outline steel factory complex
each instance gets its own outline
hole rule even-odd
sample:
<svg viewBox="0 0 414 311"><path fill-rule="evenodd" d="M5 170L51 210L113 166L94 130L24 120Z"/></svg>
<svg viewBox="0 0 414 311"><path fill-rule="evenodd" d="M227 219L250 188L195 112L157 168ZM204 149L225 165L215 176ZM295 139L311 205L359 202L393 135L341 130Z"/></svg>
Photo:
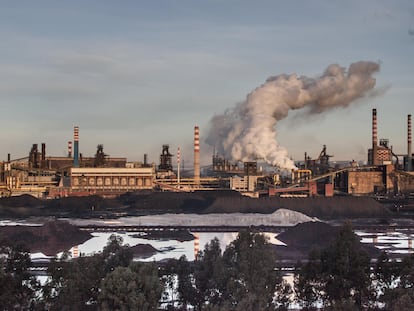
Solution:
<svg viewBox="0 0 414 311"><path fill-rule="evenodd" d="M73 142L69 140L67 156L62 157L48 156L46 152L46 144L42 142L40 150L37 144L33 144L27 157L13 160L9 153L6 161L1 162L0 175L0 196L11 196L27 194L42 198L57 198L65 196L83 196L95 194L107 197L114 196L127 192L143 190L185 192L199 190L234 190L253 197L268 196L301 197L347 195L397 194L414 192L414 179L411 131L411 115L407 115L407 151L402 153L395 153L387 139L377 139L377 110L372 109L372 143L367 152L367 165L361 165L355 162L347 162L342 165L331 161L325 145L317 158L312 159L306 152L303 160L296 163L297 169L287 173L278 172L276 167L266 171L257 161L239 163L233 162L218 154L213 154L211 165L206 168L200 168L199 126L194 127L194 165L190 172L180 168L180 152L176 156L177 164L173 167L173 156L169 150L169 145L163 145L158 164L149 162L145 154L143 162L128 162L126 158L112 158L105 154L102 145L98 145L95 156L85 157L79 151L79 128L75 125Z"/></svg>

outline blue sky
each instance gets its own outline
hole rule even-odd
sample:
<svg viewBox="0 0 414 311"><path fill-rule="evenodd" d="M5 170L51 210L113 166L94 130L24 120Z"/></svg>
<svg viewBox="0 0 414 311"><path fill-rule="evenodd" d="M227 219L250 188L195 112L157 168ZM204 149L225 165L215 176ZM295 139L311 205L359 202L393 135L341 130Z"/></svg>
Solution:
<svg viewBox="0 0 414 311"><path fill-rule="evenodd" d="M185 162L192 163L193 125L199 125L201 140L207 132L210 118L244 100L247 94L264 83L268 77L285 73L315 77L323 73L328 65L336 63L344 67L359 60L381 62L381 71L376 74L378 95L347 108L308 118L295 118L293 113L277 124L278 140L295 160L302 159L305 151L316 158L325 143L334 160L365 160L371 140L371 108L378 108L379 138L388 138L396 153L406 153L406 116L413 113L414 89L414 1L402 1L82 1L41 1L0 1L0 126L1 160L5 160L8 152L15 158L27 156L33 143L46 143L48 155L62 156L66 154L68 140L72 140L74 124L80 126L80 151L86 156L93 156L98 144L103 144L106 153L114 157L126 157L131 161L142 160L145 152L150 160L158 163L163 144L169 144L173 154L180 145ZM210 163L212 150L202 145L202 164Z"/></svg>

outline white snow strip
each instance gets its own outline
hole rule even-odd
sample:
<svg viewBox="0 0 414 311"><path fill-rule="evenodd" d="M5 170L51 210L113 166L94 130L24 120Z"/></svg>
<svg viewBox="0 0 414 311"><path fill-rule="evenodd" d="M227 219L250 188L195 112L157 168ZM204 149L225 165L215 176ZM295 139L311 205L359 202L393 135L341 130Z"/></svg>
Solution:
<svg viewBox="0 0 414 311"><path fill-rule="evenodd" d="M82 225L119 226L205 226L289 226L293 226L299 223L314 221L320 221L316 218L310 217L302 213L284 209L279 209L271 214L245 213L217 214L171 214L153 215L134 217L122 217L113 221L98 219L70 219L69 222L75 225Z"/></svg>

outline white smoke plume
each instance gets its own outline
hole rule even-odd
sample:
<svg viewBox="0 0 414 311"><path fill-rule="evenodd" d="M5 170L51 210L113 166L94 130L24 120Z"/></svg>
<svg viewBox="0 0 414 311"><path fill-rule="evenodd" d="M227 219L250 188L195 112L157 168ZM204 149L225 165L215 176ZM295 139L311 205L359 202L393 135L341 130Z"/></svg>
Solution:
<svg viewBox="0 0 414 311"><path fill-rule="evenodd" d="M235 161L251 161L257 159L263 159L268 163L283 169L294 169L295 165L289 157L286 149L278 144L277 139L276 124L281 120L287 117L290 110L306 108L307 113L322 113L331 109L348 106L357 99L367 96L374 87L376 82L372 75L379 71L380 65L374 62L362 61L351 64L348 69L335 64L330 65L320 77L312 78L302 76L282 74L268 78L265 83L248 94L246 100L227 110L223 114L214 116L210 122L210 129L205 142L215 147L218 154Z"/></svg>

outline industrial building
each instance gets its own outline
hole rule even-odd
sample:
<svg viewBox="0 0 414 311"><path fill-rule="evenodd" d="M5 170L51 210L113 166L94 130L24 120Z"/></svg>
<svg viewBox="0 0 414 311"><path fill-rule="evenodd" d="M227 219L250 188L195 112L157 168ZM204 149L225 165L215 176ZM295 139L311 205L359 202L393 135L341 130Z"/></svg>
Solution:
<svg viewBox="0 0 414 311"><path fill-rule="evenodd" d="M411 114L407 118L407 154L397 154L393 151L388 139L378 139L377 130L377 112L375 108L372 111L372 135L371 146L368 150L368 154L367 165L360 166L355 162L350 162L349 165L342 167L332 165L329 160L332 156L327 154L325 145L317 158L313 160L305 152L305 160L298 164L299 169L292 172L292 176L289 180L290 184L285 182L284 185L269 188L269 195L290 196L311 196L320 195L331 196L335 194L346 195L357 195L394 194L414 192L414 182L413 161L411 145Z"/></svg>
<svg viewBox="0 0 414 311"><path fill-rule="evenodd" d="M304 160L296 163L297 169L288 174L282 173L275 168L270 173L259 168L257 162L234 163L218 154L213 154L211 167L201 172L200 164L200 133L198 125L194 127L194 170L192 176L180 176L179 149L177 153L177 169L172 168L174 155L170 153L168 144L163 144L158 165L149 162L145 153L143 162L130 163L126 158L114 158L104 153L103 145L98 144L95 156L85 158L79 150L79 127L74 126L74 140L68 142L67 156L63 157L47 156L46 151L46 144L42 143L39 151L38 144L32 145L27 157L13 160L9 154L6 161L1 163L0 174L0 196L6 196L27 193L35 196L52 198L64 196L97 194L104 196L117 195L125 192L141 190L174 191L192 191L200 189L214 190L219 189L231 189L253 197L264 196L314 196L390 194L414 192L413 157L411 147L411 114L407 119L407 152L397 153L393 151L388 139L378 139L377 128L377 109L372 109L372 138L367 154L367 165L361 165L353 161L341 166L330 161L333 155L328 154L325 144L318 156L313 158L305 152Z"/></svg>
<svg viewBox="0 0 414 311"><path fill-rule="evenodd" d="M155 176L155 171L153 167L130 168L125 167L123 168L108 168L105 167L101 168L71 168L70 175L70 184L73 191L84 191L97 193L101 192L103 193L114 192L123 193L128 191L132 191L144 189L152 189L153 185L153 180Z"/></svg>
<svg viewBox="0 0 414 311"><path fill-rule="evenodd" d="M30 194L37 197L58 197L72 195L87 195L91 194L110 195L144 189L152 189L155 176L155 167L146 163L146 155L143 163L128 163L126 158L113 158L104 153L102 144L98 144L95 157L84 157L79 151L79 128L74 126L74 150L72 154L72 142L68 141L68 151L66 157L46 156L46 144L42 142L40 152L36 143L32 145L28 157L15 160L11 160L9 153L7 161L2 163L0 174L0 195L5 196L11 195Z"/></svg>

